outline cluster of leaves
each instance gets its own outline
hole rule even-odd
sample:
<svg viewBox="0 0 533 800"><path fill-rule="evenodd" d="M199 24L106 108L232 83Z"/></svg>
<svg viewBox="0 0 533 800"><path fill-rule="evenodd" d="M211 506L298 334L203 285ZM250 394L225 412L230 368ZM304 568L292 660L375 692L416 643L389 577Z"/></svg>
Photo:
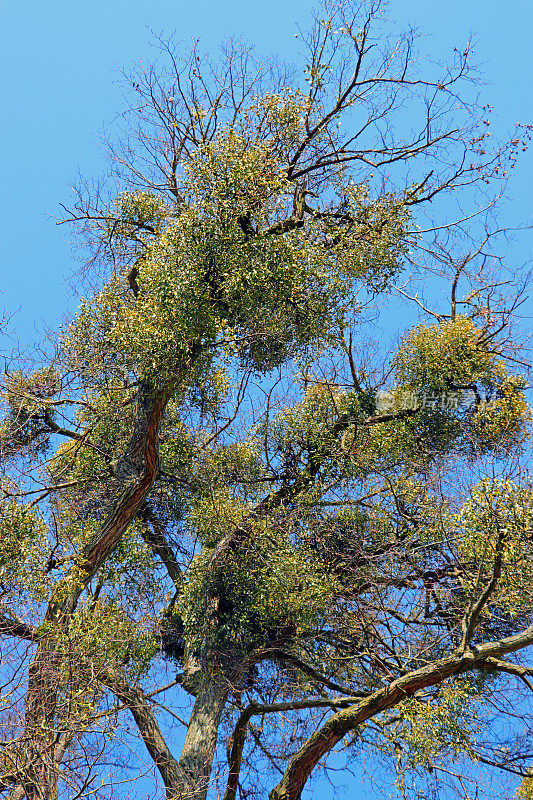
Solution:
<svg viewBox="0 0 533 800"><path fill-rule="evenodd" d="M291 546L287 531L280 530L276 536L258 520L253 524L253 532L248 549L238 554L228 552L221 563L213 567L211 550L206 548L194 559L188 573L188 581L179 602L179 610L184 627L185 638L190 648L203 652L207 645L223 652L245 654L306 633L323 617L336 591L336 582L332 575L324 572L320 561L309 548ZM209 631L210 612L209 604L216 597L218 621L216 630Z"/></svg>
<svg viewBox="0 0 533 800"><path fill-rule="evenodd" d="M458 542L458 553L460 558L475 563L478 569L477 575L472 574L464 587L471 593L482 578L484 585L492 575L497 557L501 551L501 574L498 581L498 586L485 607L484 613L490 620L491 616L512 619L519 615L523 618L529 616L533 600L531 589L531 572L533 565L532 531L533 527L533 496L529 486L520 486L509 480L487 480L483 481L473 489L470 497L463 507L459 519L461 533Z"/></svg>
<svg viewBox="0 0 533 800"><path fill-rule="evenodd" d="M501 456L526 442L529 436L530 411L523 392L527 384L523 377L509 372L486 330L477 327L472 319L460 315L431 325L418 325L404 338L394 359L397 381L397 408L406 390L416 390L420 398L429 398L435 408L423 409L407 426L422 426L417 438L431 448L442 451L449 450L452 446L478 456L487 453ZM474 399L468 404L461 404L468 390Z"/></svg>
<svg viewBox="0 0 533 800"><path fill-rule="evenodd" d="M517 800L530 800L531 797L533 797L533 778L528 776L523 781L521 785L517 791L516 796Z"/></svg>
<svg viewBox="0 0 533 800"><path fill-rule="evenodd" d="M390 733L392 741L401 742L398 752L401 769L405 771L419 767L431 770L436 765L452 761L466 754L473 759L476 742L476 737L480 731L480 714L482 708L477 687L466 680L444 681L433 696L426 699L414 698L405 700L391 727Z"/></svg>
<svg viewBox="0 0 533 800"><path fill-rule="evenodd" d="M53 366L42 368L30 373L20 370L13 370L7 374L0 393L0 399L4 407L3 417L0 426L0 458L8 459L19 453L27 453L30 446L36 454L47 449L47 435L50 430L50 423L54 421L55 415L53 406L48 402L58 392L59 376Z"/></svg>
<svg viewBox="0 0 533 800"><path fill-rule="evenodd" d="M419 325L409 332L403 341L395 357L396 374L399 385L439 394L453 388L478 383L484 386L497 386L505 373L502 362L484 343L483 333L469 317L459 316L430 325Z"/></svg>
<svg viewBox="0 0 533 800"><path fill-rule="evenodd" d="M3 500L0 509L0 584L11 597L18 596L21 601L34 605L41 602L49 590L49 581L45 573L46 554L48 547L48 527L37 509L33 509L16 500Z"/></svg>
<svg viewBox="0 0 533 800"><path fill-rule="evenodd" d="M384 195L372 201L367 188L339 175L335 191L344 197L346 222L341 224L322 213L304 215L305 189L297 196L288 175L278 134L285 124L284 137L297 138L303 112L294 95L287 92L242 112L238 121L211 141L201 144L184 163L178 210L146 192L126 192L114 209L114 220L109 236L118 238L119 249L127 236L141 253L135 265L138 296L133 297L124 275L112 279L94 299L83 302L79 316L64 338L74 364L89 376L131 373L172 385L205 381L216 343L259 371L268 371L286 361L314 341L327 339L327 330L333 326L343 304L353 295L354 280L382 290L402 267L409 213L402 196ZM295 205L287 223L278 221ZM290 124L298 129L291 135ZM201 342L202 357L197 354Z"/></svg>

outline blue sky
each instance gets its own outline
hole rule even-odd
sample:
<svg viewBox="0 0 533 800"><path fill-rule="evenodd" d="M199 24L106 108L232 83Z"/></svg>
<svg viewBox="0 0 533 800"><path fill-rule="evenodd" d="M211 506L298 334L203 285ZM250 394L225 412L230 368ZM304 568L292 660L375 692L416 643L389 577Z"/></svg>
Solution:
<svg viewBox="0 0 533 800"><path fill-rule="evenodd" d="M276 0L257 4L238 0L228 3L213 3L208 0L153 0L149 3L136 0L25 0L0 0L0 65L3 100L0 109L0 135L2 159L0 286L4 291L0 304L15 312L13 327L22 343L31 340L37 328L53 325L74 305L67 285L74 262L66 227L56 227L54 220L60 213L60 202L68 203L78 170L86 176L99 176L105 169L104 156L98 144L98 133L122 108L116 69L139 59L152 60L149 29L175 35L185 42L198 35L205 49L213 50L224 34L242 34L266 53L276 52L288 60L294 51L296 23L305 19L311 5L303 0ZM415 0L391 0L391 14L401 24L414 24L428 35L425 45L434 58L463 43L471 31L479 41L476 58L483 64L487 82L482 94L495 107L496 131L503 136L518 121L533 121L531 78L533 74L533 15L530 0L448 0L447 4ZM532 224L529 196L533 173L533 153L525 153L509 188L511 199L505 213L506 224ZM509 255L519 265L531 256L533 231L527 231Z"/></svg>
<svg viewBox="0 0 533 800"><path fill-rule="evenodd" d="M193 37L200 37L203 48L212 51L226 34L242 34L266 53L276 53L289 60L295 44L296 23L304 21L312 5L304 0L271 0L267 4L240 0L217 4L206 0L185 3L181 0L25 0L0 0L0 70L1 76L0 135L2 162L0 277L0 305L13 312L12 329L23 345L30 341L38 330L55 325L75 304L67 284L75 266L66 227L58 227L53 219L61 214L60 203L68 204L78 171L93 178L105 172L105 160L97 139L103 124L111 122L121 108L121 92L117 82L117 69L137 60L151 61L150 30L171 34L187 43ZM466 40L471 31L477 40L476 57L484 66L487 84L482 90L484 99L495 107L495 132L505 137L517 121L533 122L531 81L533 74L533 17L531 0L449 0L437 3L426 0L391 0L391 14L402 25L413 24L427 34L425 46L434 58L443 57ZM533 179L533 152L524 153L508 188L509 200L503 216L507 224L533 224L530 196ZM526 230L507 255L517 268L532 257L533 230ZM352 784L345 796L355 799L366 792ZM330 797L326 787L314 797Z"/></svg>

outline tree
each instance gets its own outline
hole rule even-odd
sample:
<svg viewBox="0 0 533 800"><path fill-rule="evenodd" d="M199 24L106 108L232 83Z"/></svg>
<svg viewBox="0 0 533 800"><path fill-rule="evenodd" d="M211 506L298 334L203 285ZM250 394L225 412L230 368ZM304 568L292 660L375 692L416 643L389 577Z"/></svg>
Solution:
<svg viewBox="0 0 533 800"><path fill-rule="evenodd" d="M203 799L216 784L228 799L270 795L271 800L298 800L309 776L342 741L356 753L366 747L391 759L404 797L448 776L464 782L461 757L527 775L528 757L520 741L482 740L490 708L512 707L514 682L533 673L520 659L533 640L531 585L533 492L521 464L529 441L524 351L511 323L522 295L504 298L510 275L491 247L496 233L487 226L495 203L487 193L530 135L527 128L502 147L490 149L487 117L460 95L471 76L468 47L446 69L421 72L411 32L394 40L382 26L379 1L362 7L332 6L300 40L308 55L304 89L294 74L232 42L220 67L212 64L195 49L182 61L170 43L159 43L171 69L162 75L153 67L129 77L133 100L125 116L127 136L110 150L114 169L107 192L83 188L69 216L90 246L89 294L54 340L53 354L45 363L12 365L3 381L1 546L2 720L1 792L11 800L81 796L95 792L109 762L129 768L121 731L127 711L170 800ZM370 342L379 314L397 314L403 299L415 309L392 356ZM171 733L176 724L188 725L179 756ZM477 211L456 213L457 191ZM179 716L182 703L191 705L188 724ZM435 289L426 295L419 288L431 277Z"/></svg>

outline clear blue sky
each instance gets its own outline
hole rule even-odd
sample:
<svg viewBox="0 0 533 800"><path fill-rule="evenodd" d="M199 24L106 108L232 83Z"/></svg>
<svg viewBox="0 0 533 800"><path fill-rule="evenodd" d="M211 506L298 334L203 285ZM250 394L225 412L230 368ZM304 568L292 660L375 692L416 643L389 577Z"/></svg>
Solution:
<svg viewBox="0 0 533 800"><path fill-rule="evenodd" d="M304 0L271 0L267 3L168 0L46 0L0 0L0 61L2 96L0 111L0 136L2 157L0 279L0 304L15 312L14 327L23 343L33 337L34 325L53 324L73 304L66 285L73 263L66 227L56 227L52 218L60 213L59 202L68 202L78 169L86 176L97 176L105 170L104 158L96 140L103 123L111 121L122 105L115 69L138 59L151 60L149 28L175 34L185 42L198 35L205 49L213 49L227 33L242 34L266 52L276 52L288 60L296 42L293 37L297 21L305 18L312 4ZM425 0L391 0L391 12L400 24L412 23L428 34L427 48L434 56L444 55L474 32L479 41L476 51L478 61L483 62L488 84L483 92L499 117L495 128L502 136L516 121L533 122L531 81L533 74L533 8L530 0L453 0L432 3ZM530 188L533 181L533 153L526 153L510 188L512 199L506 214L506 223L531 223ZM528 231L512 255L518 265L531 256L533 231Z"/></svg>
<svg viewBox="0 0 533 800"><path fill-rule="evenodd" d="M308 0L269 0L268 4L239 0L223 3L175 0L25 0L0 0L0 62L2 97L0 112L1 171L0 214L1 225L0 248L0 305L16 313L12 325L23 344L34 336L35 327L53 326L74 304L67 287L73 264L66 227L56 227L53 217L60 214L60 203L69 203L78 169L86 176L98 176L105 171L105 160L96 138L103 124L110 122L122 106L115 68L140 60L151 61L149 27L157 32L172 33L185 42L198 35L204 48L213 50L226 34L242 34L266 53L275 52L290 60L297 22L304 20L311 6ZM533 70L533 0L432 0L391 0L391 14L402 25L413 24L429 35L425 45L434 57L442 56L461 45L472 31L478 40L477 61L483 63L488 85L483 89L484 99L495 107L495 131L503 137L517 121L533 122L532 82ZM506 224L533 224L530 189L533 182L533 152L524 154L509 187L510 200L505 213ZM532 257L533 230L528 230L508 254L517 267ZM352 783L345 796L354 800L361 796L361 782L357 787ZM317 790L314 797L330 797L329 789Z"/></svg>

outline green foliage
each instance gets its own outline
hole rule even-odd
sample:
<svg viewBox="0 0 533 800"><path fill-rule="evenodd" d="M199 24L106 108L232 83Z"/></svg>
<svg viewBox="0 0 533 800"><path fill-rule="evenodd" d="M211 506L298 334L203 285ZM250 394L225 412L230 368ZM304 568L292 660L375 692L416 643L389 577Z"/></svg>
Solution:
<svg viewBox="0 0 533 800"><path fill-rule="evenodd" d="M147 232L159 231L163 228L168 218L172 216L172 209L160 196L144 191L124 191L117 199L115 208L117 221L110 226L109 235L115 239L129 241L131 237L133 228L137 236L141 236Z"/></svg>
<svg viewBox="0 0 533 800"><path fill-rule="evenodd" d="M350 299L359 280L382 291L401 268L409 215L402 196L384 195L372 201L367 188L339 175L335 190L345 198L347 218L354 220L341 228L320 215L276 229L275 220L293 202L293 191L277 141L264 131L279 131L281 123L300 126L298 97L288 92L258 103L264 116L259 130L252 125L259 106L243 111L240 121L194 151L183 168L182 205L178 214L170 212L161 199L143 192L123 193L116 206L117 221L109 235L117 238L121 247L130 230L131 241L148 225L155 234L146 242L138 267L139 296L134 299L123 276L112 279L94 299L83 301L78 318L66 334L65 345L76 365L89 376L127 373L148 376L162 384L204 383L212 358L212 347L223 339L226 352L235 355L259 372L271 371L315 341L328 341L327 331L335 324L341 306ZM293 137L289 129L283 135Z"/></svg>
<svg viewBox="0 0 533 800"><path fill-rule="evenodd" d="M253 649L266 647L284 639L304 634L323 617L336 589L336 580L321 568L320 562L310 549L291 547L285 532L274 533L265 531L262 521L253 522L254 531L253 542L245 553L228 552L221 563L213 567L210 549L204 549L193 561L189 571L187 584L179 603L180 616L183 621L185 638L191 648L205 651L207 645L221 651L246 653ZM218 622L215 630L210 631L210 604L216 602Z"/></svg>
<svg viewBox="0 0 533 800"><path fill-rule="evenodd" d="M517 800L530 800L533 796L533 778L529 777L525 777L517 791L516 796Z"/></svg>
<svg viewBox="0 0 533 800"><path fill-rule="evenodd" d="M533 567L533 550L530 533L533 526L533 495L529 486L521 486L509 480L490 480L486 479L473 488L470 498L463 507L458 520L461 526L461 535L458 542L458 553L461 558L470 560L477 565L485 583L493 571L497 552L502 551L502 569L497 588L485 608L485 616L514 618L518 615L530 613L533 596L531 584L531 574ZM465 583L465 588L472 592L477 579L473 574Z"/></svg>
<svg viewBox="0 0 533 800"><path fill-rule="evenodd" d="M144 619L132 620L128 613L116 603L111 600L107 602L83 603L69 633L68 647L65 653L65 669L72 669L73 650L79 663L80 673L86 675L86 680L90 682L91 674L119 669L125 676L137 676L146 670L158 649L156 640Z"/></svg>
<svg viewBox="0 0 533 800"><path fill-rule="evenodd" d="M525 445L531 436L531 410L524 395L525 383L524 379L519 376L506 375L498 388L496 396L491 402L480 407L469 421L468 434L481 452L492 452L497 455L506 455Z"/></svg>
<svg viewBox="0 0 533 800"><path fill-rule="evenodd" d="M393 723L390 735L392 741L401 742L401 768L405 770L420 767L431 770L435 765L457 760L462 754L473 758L476 738L480 731L479 708L479 698L475 687L465 680L444 681L433 698L423 699L415 698L406 700L401 707L398 721Z"/></svg>
<svg viewBox="0 0 533 800"><path fill-rule="evenodd" d="M394 359L394 364L399 385L396 391L396 408L401 408L406 389L415 390L420 398L429 397L434 407L422 408L415 418L404 423L405 429L409 430L418 447L422 446L428 453L445 452L453 448L459 448L477 457L488 453L503 456L525 443L529 436L530 413L524 395L525 381L521 376L510 374L484 331L478 329L471 319L459 316L433 325L422 325L415 328L405 337ZM475 399L467 406L462 405L465 390L469 390Z"/></svg>
<svg viewBox="0 0 533 800"><path fill-rule="evenodd" d="M364 431L361 438L365 448L365 455L368 467L376 469L387 467L388 469L408 463L410 470L421 472L427 469L429 464L454 449L461 437L462 429L460 422L454 415L443 412L439 409L421 408L417 413L388 423L376 425L369 431Z"/></svg>
<svg viewBox="0 0 533 800"><path fill-rule="evenodd" d="M44 595L49 589L49 583L43 570L43 556L46 550L48 539L48 528L38 511L16 500L4 500L0 506L0 582L4 591L37 602L41 601Z"/></svg>
<svg viewBox="0 0 533 800"><path fill-rule="evenodd" d="M465 384L479 383L484 386L498 386L505 371L501 361L494 352L483 344L483 335L472 320L461 315L455 318L431 325L421 325L412 330L404 339L395 358L396 373L399 384L411 388L424 389L436 394L452 389L454 385L461 386Z"/></svg>
<svg viewBox="0 0 533 800"><path fill-rule="evenodd" d="M31 373L16 370L6 373L0 395L5 410L0 425L0 460L8 459L19 453L26 453L30 447L37 453L46 451L48 443L49 420L53 422L55 415L54 408L49 401L59 390L59 376L54 366L42 368Z"/></svg>

